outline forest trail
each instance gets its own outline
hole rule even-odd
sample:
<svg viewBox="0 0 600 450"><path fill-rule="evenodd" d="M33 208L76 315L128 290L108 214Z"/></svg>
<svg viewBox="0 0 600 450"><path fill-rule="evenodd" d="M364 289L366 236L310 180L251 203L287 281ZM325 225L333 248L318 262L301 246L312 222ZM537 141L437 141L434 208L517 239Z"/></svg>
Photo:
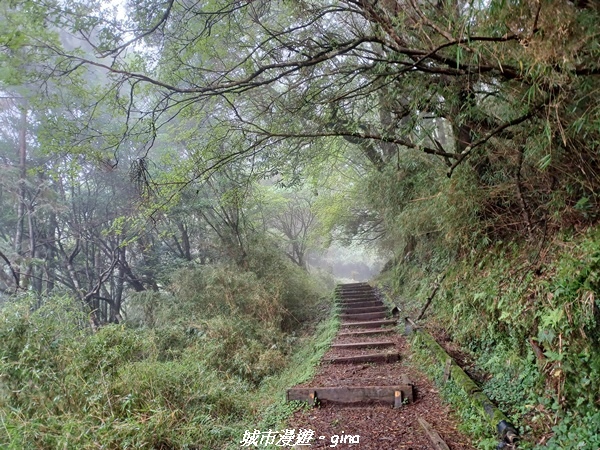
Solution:
<svg viewBox="0 0 600 450"><path fill-rule="evenodd" d="M389 312L373 288L364 282L337 286L336 299L341 309L342 324L335 340L323 359L319 371L313 380L287 391L287 400L306 400L314 407L295 413L290 422L290 428L308 430L313 437L309 446L295 446L299 448L330 448L371 450L402 449L411 450L449 448L453 450L474 449L469 439L457 430L457 423L447 405L443 404L433 383L405 361L410 357L410 347L405 337L396 332L396 319L388 318ZM436 433L442 438L434 443ZM429 424L433 432L424 431Z"/></svg>

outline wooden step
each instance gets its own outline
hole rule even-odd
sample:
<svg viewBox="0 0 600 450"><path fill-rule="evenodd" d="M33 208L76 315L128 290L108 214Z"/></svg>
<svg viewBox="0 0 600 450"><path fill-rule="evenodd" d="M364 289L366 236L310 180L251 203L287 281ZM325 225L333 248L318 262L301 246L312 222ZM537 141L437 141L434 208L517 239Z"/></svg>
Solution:
<svg viewBox="0 0 600 450"><path fill-rule="evenodd" d="M397 402L396 397L398 392L402 398L401 404L414 402L414 391L412 383L403 383L401 379L399 384L390 386L354 386L332 387L322 387L292 388L287 391L287 401L302 401L313 403L317 400L339 403L349 403L376 402L384 403L393 405Z"/></svg>
<svg viewBox="0 0 600 450"><path fill-rule="evenodd" d="M394 353L377 353L361 355L347 356L342 356L326 358L322 361L335 364L345 364L368 363L392 363L398 361L400 358L400 354L396 352Z"/></svg>
<svg viewBox="0 0 600 450"><path fill-rule="evenodd" d="M348 303L358 302L375 301L381 301L378 297L374 296L364 296L366 297L354 298L336 298L335 301L339 303L339 302Z"/></svg>
<svg viewBox="0 0 600 450"><path fill-rule="evenodd" d="M363 285L361 286L354 286L346 287L335 289L334 293L335 292L337 293L354 292L358 292L371 291L375 290L375 288L369 285Z"/></svg>
<svg viewBox="0 0 600 450"><path fill-rule="evenodd" d="M385 305L380 301L376 300L375 300L370 301L350 302L343 302L337 303L341 306L347 308L364 308L363 304L367 304L366 308L367 307L380 307Z"/></svg>
<svg viewBox="0 0 600 450"><path fill-rule="evenodd" d="M338 297L352 297L368 295L372 295L376 294L376 291L372 289L364 289L366 290L354 291L343 291L337 292L334 294Z"/></svg>
<svg viewBox="0 0 600 450"><path fill-rule="evenodd" d="M355 327L374 328L386 325L396 325L397 322L396 319L388 319L384 320L379 320L359 322L343 322L340 326L349 327Z"/></svg>
<svg viewBox="0 0 600 450"><path fill-rule="evenodd" d="M354 299L366 297L376 297L376 293L373 291L364 291L366 292L350 293L340 293L336 294L337 299L338 298L349 299Z"/></svg>
<svg viewBox="0 0 600 450"><path fill-rule="evenodd" d="M372 286L368 285L362 285L358 286L345 286L340 288L336 288L335 291L336 293L351 292L357 292L373 290L374 289Z"/></svg>
<svg viewBox="0 0 600 450"><path fill-rule="evenodd" d="M352 297L370 295L375 295L376 291L372 289L364 289L366 290L354 291L340 291L335 293L336 298L337 297Z"/></svg>
<svg viewBox="0 0 600 450"><path fill-rule="evenodd" d="M376 348L393 346L396 344L392 341L364 341L366 342L351 343L335 344L331 345L331 348L342 349L355 349L372 348Z"/></svg>
<svg viewBox="0 0 600 450"><path fill-rule="evenodd" d="M346 306L342 308L342 312L345 313L358 314L362 313L377 312L386 312L390 309L384 305L376 305L378 306L362 307Z"/></svg>
<svg viewBox="0 0 600 450"><path fill-rule="evenodd" d="M395 328L381 328L379 329L359 331L353 331L341 333L338 333L337 337L354 337L361 336L366 337L374 335L392 333L396 332Z"/></svg>
<svg viewBox="0 0 600 450"><path fill-rule="evenodd" d="M343 308L354 307L358 308L367 307L381 306L384 304L380 301L375 300L373 301L364 301L348 303L349 302L342 302L338 303L339 306Z"/></svg>
<svg viewBox="0 0 600 450"><path fill-rule="evenodd" d="M450 450L449 446L446 443L441 437L439 433L424 419L418 416L418 421L436 450ZM498 446L498 448L504 448L499 446Z"/></svg>
<svg viewBox="0 0 600 450"><path fill-rule="evenodd" d="M370 309L377 308L380 310L372 311L365 311L368 312L387 312L387 308L384 307L382 308L383 305L379 305L375 304L376 305L358 306L359 307L353 306L345 306L347 305L341 306L340 304L340 312L343 314L360 314L364 312L364 309Z"/></svg>
<svg viewBox="0 0 600 450"><path fill-rule="evenodd" d="M383 303L381 300L376 297L371 297L369 298L348 299L335 299L336 303L351 304L369 302L378 302Z"/></svg>
<svg viewBox="0 0 600 450"><path fill-rule="evenodd" d="M340 318L346 320L352 320L367 321L372 320L383 319L387 316L385 312L370 312L368 313L344 313L340 315Z"/></svg>
<svg viewBox="0 0 600 450"><path fill-rule="evenodd" d="M334 289L337 291L352 290L373 289L373 288L374 287L367 283L356 283L358 284L353 284L339 285Z"/></svg>
<svg viewBox="0 0 600 450"><path fill-rule="evenodd" d="M359 303L365 303L369 302L372 303L376 303L380 305L384 304L381 300L375 297L370 297L372 298L352 299L335 299L335 302L339 304L346 305L355 305Z"/></svg>
<svg viewBox="0 0 600 450"><path fill-rule="evenodd" d="M358 287L367 286L371 287L370 286L368 282L356 282L352 283L348 283L338 284L335 289L346 288Z"/></svg>

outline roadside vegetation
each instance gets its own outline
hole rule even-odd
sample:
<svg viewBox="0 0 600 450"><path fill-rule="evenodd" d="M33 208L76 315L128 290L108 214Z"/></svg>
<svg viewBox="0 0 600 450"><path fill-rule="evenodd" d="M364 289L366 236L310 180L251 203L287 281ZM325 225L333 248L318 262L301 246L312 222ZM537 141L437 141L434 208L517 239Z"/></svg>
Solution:
<svg viewBox="0 0 600 450"><path fill-rule="evenodd" d="M230 267L185 269L174 275L172 294L162 294L160 302L148 295L137 298L130 314L137 315L137 320L104 326L95 333L90 330L87 318L77 303L67 296L46 298L41 306L34 297L23 296L5 303L0 313L0 374L0 446L7 449L94 448L120 449L131 448L224 448L239 441L245 429L253 429L259 420L270 426L279 425L296 406L285 404L283 394L286 388L307 378L334 335L336 326L331 313L330 286L317 285L303 272L282 260L271 263L284 273L288 288L250 272L238 273ZM323 321L315 331L317 320Z"/></svg>
<svg viewBox="0 0 600 450"><path fill-rule="evenodd" d="M444 257L439 262L430 258L431 247L419 250L381 276L379 282L390 290L390 296L403 310L403 314L417 318L440 281L441 275L445 275L421 323L453 352L459 352L461 362L487 395L520 429L523 441L520 448L597 449L600 432L598 409L600 383L599 310L598 304L600 239L597 227L584 227L547 236L548 242L525 242L518 238L510 238L452 258ZM462 410L464 426L482 440L482 448L494 448L493 430L470 405L468 398L455 388L445 386L442 391ZM433 366L431 375L441 381L443 368ZM447 255L447 247L443 247L438 254Z"/></svg>

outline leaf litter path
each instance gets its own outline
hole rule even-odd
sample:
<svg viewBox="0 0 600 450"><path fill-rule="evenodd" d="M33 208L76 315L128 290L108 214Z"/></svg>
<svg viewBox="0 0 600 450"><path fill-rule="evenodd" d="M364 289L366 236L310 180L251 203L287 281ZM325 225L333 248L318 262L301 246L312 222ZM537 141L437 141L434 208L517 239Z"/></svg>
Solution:
<svg viewBox="0 0 600 450"><path fill-rule="evenodd" d="M457 422L448 406L444 404L432 382L406 360L411 358L410 346L406 339L395 331L391 322L384 328L378 324L386 315L382 304L371 287L365 284L339 285L337 293L342 309L342 326L330 350L325 354L320 370L313 380L298 386L287 393L289 397L305 391L318 394L327 391L321 388L340 387L395 386L408 378L414 387L414 401L397 408L393 408L394 402L373 401L365 397L360 403L345 403L358 399L339 398L343 403L336 401L320 400L317 407L296 412L289 421L289 428L314 430L314 439L307 445L292 447L305 449L324 448L367 450L385 450L399 449L408 450L439 449L430 440L419 423L419 418L424 419L436 430L451 450L469 450L474 448L469 439L457 430ZM356 356L359 361L375 357L372 362L339 363L339 358L346 358ZM358 344L360 348L350 348L338 344ZM373 348L361 348L368 342L376 343ZM385 357L380 355L399 355L399 361L394 357ZM372 312L379 313L366 316Z"/></svg>

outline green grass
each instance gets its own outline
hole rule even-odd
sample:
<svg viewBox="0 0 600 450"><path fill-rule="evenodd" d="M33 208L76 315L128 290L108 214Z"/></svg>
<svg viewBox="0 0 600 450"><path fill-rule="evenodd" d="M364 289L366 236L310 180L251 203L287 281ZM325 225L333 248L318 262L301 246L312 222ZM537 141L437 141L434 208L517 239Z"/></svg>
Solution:
<svg viewBox="0 0 600 450"><path fill-rule="evenodd" d="M297 349L291 357L288 367L279 375L266 381L260 391L260 396L268 399L268 403L261 412L261 419L255 428L263 430L284 428L287 420L294 412L303 407L304 403L300 402L286 402L285 395L286 390L296 385L312 379L324 354L329 348L339 329L339 321L337 310L333 309L330 317L319 324L314 335L307 338Z"/></svg>

